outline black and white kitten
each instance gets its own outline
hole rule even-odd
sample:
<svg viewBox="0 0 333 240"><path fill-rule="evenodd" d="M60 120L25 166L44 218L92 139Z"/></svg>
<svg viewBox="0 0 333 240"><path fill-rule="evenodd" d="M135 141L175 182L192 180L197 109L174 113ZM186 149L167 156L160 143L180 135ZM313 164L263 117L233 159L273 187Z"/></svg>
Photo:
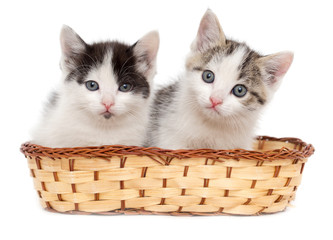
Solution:
<svg viewBox="0 0 333 240"><path fill-rule="evenodd" d="M143 144L146 129L149 117L149 107L151 87L156 70L156 58L159 46L159 32L153 31L145 35L133 45L124 44L117 41L110 41L87 44L68 26L63 26L60 37L62 53L61 68L63 73L60 87L53 95L51 100L47 106L42 120L33 133L32 138L32 143L50 147L67 147L90 146L120 144L125 145L135 145L139 146Z"/></svg>
<svg viewBox="0 0 333 240"><path fill-rule="evenodd" d="M208 10L202 18L196 38L191 46L191 51L186 61L186 71L177 82L160 90L156 94L151 115L151 128L148 135L147 145L170 149L194 149L198 148L231 149L237 148L252 149L255 128L262 110L272 98L282 79L288 70L293 60L293 52L282 52L275 54L263 56L252 50L246 44L226 39L217 17L212 11Z"/></svg>

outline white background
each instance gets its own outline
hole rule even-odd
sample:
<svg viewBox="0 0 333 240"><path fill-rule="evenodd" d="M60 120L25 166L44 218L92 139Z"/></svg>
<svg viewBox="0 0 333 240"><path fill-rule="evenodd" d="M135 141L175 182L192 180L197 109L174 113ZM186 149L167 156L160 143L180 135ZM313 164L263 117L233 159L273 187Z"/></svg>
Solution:
<svg viewBox="0 0 333 240"><path fill-rule="evenodd" d="M327 1L226 1L222 0L208 1L127 1L123 0L113 1L14 1L0 2L0 62L1 145L0 196L1 239L75 239L217 239L229 237L236 239L300 239L304 237L323 239L332 239L332 180L330 176L332 169L332 108L333 82L332 71L333 65L332 8ZM87 42L111 39L117 39L133 43L150 30L156 29L160 31L161 43L158 58L158 74L155 82L165 82L176 77L182 71L185 57L194 38L201 18L208 7L216 13L227 36L236 40L245 41L254 49L264 54L287 50L295 51L295 59L277 94L262 118L258 134L280 137L297 137L316 146L316 153L305 166L302 183L296 194L295 207L278 214L249 217L221 216L217 217L119 216L87 216L50 213L40 208L37 195L34 189L25 158L19 151L20 144L29 140L29 131L37 121L43 102L52 88L60 78L59 60L60 56L59 35L62 24L70 25Z"/></svg>

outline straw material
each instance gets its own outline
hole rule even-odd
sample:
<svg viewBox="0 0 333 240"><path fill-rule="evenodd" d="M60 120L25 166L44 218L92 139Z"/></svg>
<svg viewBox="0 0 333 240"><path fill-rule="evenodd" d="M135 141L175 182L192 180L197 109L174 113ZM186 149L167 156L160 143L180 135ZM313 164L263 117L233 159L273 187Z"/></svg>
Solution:
<svg viewBox="0 0 333 240"><path fill-rule="evenodd" d="M264 213L272 213L284 210L290 201L294 199L297 188L300 184L304 166L308 159L314 152L313 146L295 138L286 138L258 137L253 151L239 149L233 150L215 150L209 149L187 150L171 150L125 146L112 146L69 148L48 148L27 143L21 145L21 150L27 158L32 177L42 206L48 210L59 212L73 213L96 214L157 214L180 215L219 215L223 214L254 215Z"/></svg>

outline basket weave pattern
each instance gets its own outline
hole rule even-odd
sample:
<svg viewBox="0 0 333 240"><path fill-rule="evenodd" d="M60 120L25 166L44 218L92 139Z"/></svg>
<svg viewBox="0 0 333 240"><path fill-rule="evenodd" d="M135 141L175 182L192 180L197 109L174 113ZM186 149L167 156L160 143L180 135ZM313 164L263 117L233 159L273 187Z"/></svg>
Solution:
<svg viewBox="0 0 333 240"><path fill-rule="evenodd" d="M303 171L307 158L313 154L314 148L298 139L292 138L284 138L258 137L254 151L236 150L215 150L209 149L187 150L167 150L156 148L149 148L122 146L110 146L79 148L48 148L26 143L21 146L21 151L25 154L41 204L46 209L59 212L76 213L117 214L121 213L132 214L204 215L215 215L226 214L249 215L278 212L284 210L290 201L294 199L297 188L300 184Z"/></svg>

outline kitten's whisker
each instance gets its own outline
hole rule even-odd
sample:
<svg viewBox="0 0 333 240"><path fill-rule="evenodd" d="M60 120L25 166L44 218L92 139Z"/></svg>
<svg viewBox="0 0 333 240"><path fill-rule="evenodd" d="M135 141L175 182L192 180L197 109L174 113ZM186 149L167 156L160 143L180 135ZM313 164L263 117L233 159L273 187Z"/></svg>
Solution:
<svg viewBox="0 0 333 240"><path fill-rule="evenodd" d="M74 75L74 77L79 76L77 75L82 74L81 70L84 69L89 70L90 68L90 66L88 65L79 65L81 66L77 66L76 68L72 70L70 74Z"/></svg>
<svg viewBox="0 0 333 240"><path fill-rule="evenodd" d="M139 122L143 119L139 117L141 117L142 116L137 116L137 115L130 111L128 112L127 112L132 118L133 116L133 119Z"/></svg>
<svg viewBox="0 0 333 240"><path fill-rule="evenodd" d="M123 69L126 63L130 60L136 56L134 55L133 55L130 57L123 63L121 68L120 69L119 74L120 76L123 72Z"/></svg>
<svg viewBox="0 0 333 240"><path fill-rule="evenodd" d="M124 78L129 75L133 75L137 77L138 77L138 79L146 81L146 79L144 77L137 73L133 72L128 72L124 75L120 77Z"/></svg>
<svg viewBox="0 0 333 240"><path fill-rule="evenodd" d="M93 62L96 67L98 66L97 62L96 61L93 57L88 54L84 52L83 53L83 54L89 57Z"/></svg>
<svg viewBox="0 0 333 240"><path fill-rule="evenodd" d="M130 69L135 67L137 65L133 64L135 65L132 65L122 68L119 74L121 77L123 73L125 73Z"/></svg>

